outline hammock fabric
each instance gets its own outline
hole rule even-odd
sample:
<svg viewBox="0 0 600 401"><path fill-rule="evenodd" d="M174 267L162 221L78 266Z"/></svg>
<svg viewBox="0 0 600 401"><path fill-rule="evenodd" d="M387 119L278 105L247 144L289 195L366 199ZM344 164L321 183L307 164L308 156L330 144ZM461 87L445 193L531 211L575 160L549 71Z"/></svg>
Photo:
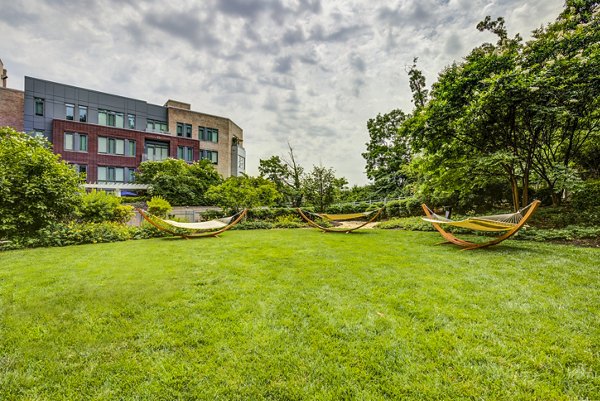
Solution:
<svg viewBox="0 0 600 401"><path fill-rule="evenodd" d="M380 210L361 213L347 214L320 214L304 211L297 207L297 210L303 219L311 226L319 229L324 232L345 233L349 233L359 229L374 221L382 212L384 208L378 209ZM367 221L355 227L335 228L325 227L318 224L307 215L312 215L319 218L331 221L341 221L352 220L360 218L367 218L371 216Z"/></svg>
<svg viewBox="0 0 600 401"><path fill-rule="evenodd" d="M540 200L537 200L514 213L477 217L473 217L458 221L451 220L436 214L423 203L422 207L427 217L422 219L431 222L433 226L447 241L442 243L452 243L460 246L467 250L477 249L497 244L509 238L522 228L540 204ZM505 232L504 234L490 241L479 243L469 242L458 238L443 229L441 225L446 225L470 229L475 231L496 232Z"/></svg>
<svg viewBox="0 0 600 401"><path fill-rule="evenodd" d="M228 230L234 226L246 216L247 208L235 215L225 218L196 223L186 223L163 219L153 215L141 209L136 209L145 220L160 230L178 236L188 239L192 238L209 237L216 237L220 234ZM183 233L177 229L187 230L187 232Z"/></svg>

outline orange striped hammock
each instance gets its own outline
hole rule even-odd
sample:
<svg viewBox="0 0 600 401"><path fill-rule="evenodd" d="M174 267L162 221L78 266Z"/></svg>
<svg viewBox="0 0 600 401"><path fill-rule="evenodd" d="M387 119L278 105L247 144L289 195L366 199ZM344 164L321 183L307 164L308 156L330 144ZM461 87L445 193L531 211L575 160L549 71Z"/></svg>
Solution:
<svg viewBox="0 0 600 401"><path fill-rule="evenodd" d="M538 199L514 213L477 217L470 217L459 221L451 220L436 214L425 204L421 205L426 215L422 220L432 223L433 227L447 240L441 244L450 243L461 246L466 250L476 249L486 247L497 244L509 238L522 228L540 204ZM444 226L452 226L470 229L475 231L494 232L503 232L505 233L492 240L486 242L478 243L463 240L456 237L442 228Z"/></svg>
<svg viewBox="0 0 600 401"><path fill-rule="evenodd" d="M151 214L141 209L135 208L145 220L158 229L175 236L179 236L187 239L205 237L216 237L220 234L230 229L241 221L247 213L247 209L245 209L235 215L220 219L216 219L203 222L191 223L179 222L158 217Z"/></svg>
<svg viewBox="0 0 600 401"><path fill-rule="evenodd" d="M383 207L378 210L360 213L344 214L332 214L320 213L322 214L313 213L297 208L298 212L305 221L312 227L322 230L323 232L348 233L359 229L363 227L377 219L384 209ZM333 222L338 222L366 218L366 221L352 227L325 227L315 222L316 217L317 218ZM313 218L308 217L313 215Z"/></svg>

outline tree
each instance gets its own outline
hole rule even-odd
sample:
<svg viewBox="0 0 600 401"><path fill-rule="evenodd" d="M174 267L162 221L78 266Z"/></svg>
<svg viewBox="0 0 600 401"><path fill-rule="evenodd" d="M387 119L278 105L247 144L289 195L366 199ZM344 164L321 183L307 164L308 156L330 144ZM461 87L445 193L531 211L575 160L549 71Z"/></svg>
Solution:
<svg viewBox="0 0 600 401"><path fill-rule="evenodd" d="M316 207L318 211L323 212L330 205L335 202L341 191L348 183L345 178L335 178L335 172L332 168L328 168L321 166L313 166L313 169L304 179L303 185L305 197L309 203Z"/></svg>
<svg viewBox="0 0 600 401"><path fill-rule="evenodd" d="M44 139L17 132L9 127L0 128L0 238L9 238L32 235L37 231L53 222L59 221L73 215L80 203L82 177L57 155L52 152L49 143Z"/></svg>
<svg viewBox="0 0 600 401"><path fill-rule="evenodd" d="M281 196L276 187L272 182L260 177L251 177L246 175L229 177L222 183L212 187L207 191L206 196L213 203L221 207L239 211L245 208L251 208L261 206L274 206Z"/></svg>
<svg viewBox="0 0 600 401"><path fill-rule="evenodd" d="M213 166L210 161L206 160L199 161L189 164L182 160L174 159L169 159L162 161L148 161L141 163L135 175L135 182L138 183L151 185L151 194L154 196L160 196L167 200L171 205L205 205L209 202L205 196L206 191L212 186L221 183L222 179Z"/></svg>
<svg viewBox="0 0 600 401"><path fill-rule="evenodd" d="M367 151L361 155L366 159L366 169L367 177L374 181L375 191L383 196L390 195L396 192L403 186L406 176L402 173L401 166L410 160L410 145L407 137L399 135L398 130L407 117L403 110L395 109L386 114L379 114L373 119L368 119L367 126L370 140L367 144Z"/></svg>
<svg viewBox="0 0 600 401"><path fill-rule="evenodd" d="M282 159L278 156L272 156L271 158L259 161L259 172L261 177L265 178L274 183L278 191L284 196L280 200L288 205L295 207L300 207L303 199L302 182L302 178L304 170L296 161L291 145L288 143L289 150L288 155L289 159Z"/></svg>

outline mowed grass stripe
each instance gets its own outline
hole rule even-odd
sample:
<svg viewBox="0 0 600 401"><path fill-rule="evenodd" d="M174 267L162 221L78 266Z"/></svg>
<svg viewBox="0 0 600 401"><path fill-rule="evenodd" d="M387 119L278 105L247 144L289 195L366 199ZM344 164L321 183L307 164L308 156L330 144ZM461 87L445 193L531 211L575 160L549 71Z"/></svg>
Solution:
<svg viewBox="0 0 600 401"><path fill-rule="evenodd" d="M434 246L440 238L433 233L367 230L353 234L323 234L314 230L230 231L218 239L188 240L153 240L7 252L0 254L0 399L448 399L455 398L498 399L600 399L599 261L599 250L514 241L486 250L464 252L450 246Z"/></svg>

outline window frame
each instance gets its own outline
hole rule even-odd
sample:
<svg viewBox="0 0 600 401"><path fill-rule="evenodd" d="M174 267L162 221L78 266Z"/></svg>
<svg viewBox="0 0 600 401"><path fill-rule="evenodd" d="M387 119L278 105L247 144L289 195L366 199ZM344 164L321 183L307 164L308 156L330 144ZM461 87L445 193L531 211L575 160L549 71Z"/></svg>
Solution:
<svg viewBox="0 0 600 401"><path fill-rule="evenodd" d="M44 116L45 112L45 99L43 98L38 97L34 97L34 115L37 116ZM42 107L41 108L41 111L39 111L38 106Z"/></svg>
<svg viewBox="0 0 600 401"><path fill-rule="evenodd" d="M65 103L65 120L74 121L75 113L75 104L67 103ZM69 112L70 110L71 114L69 116Z"/></svg>

